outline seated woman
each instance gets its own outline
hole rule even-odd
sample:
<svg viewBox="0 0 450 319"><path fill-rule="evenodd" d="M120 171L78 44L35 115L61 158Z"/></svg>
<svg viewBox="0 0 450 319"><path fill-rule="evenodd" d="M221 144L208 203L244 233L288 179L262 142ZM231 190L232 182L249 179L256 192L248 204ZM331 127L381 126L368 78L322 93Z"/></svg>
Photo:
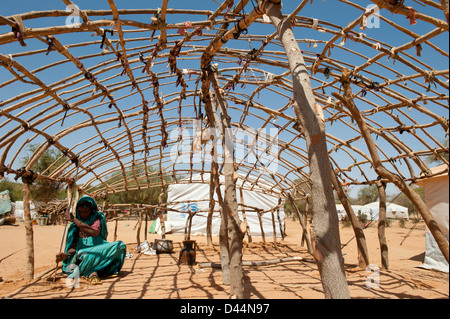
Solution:
<svg viewBox="0 0 450 319"><path fill-rule="evenodd" d="M76 210L76 217L71 213L66 216L66 220L71 221L67 234L64 253L56 255L56 262L63 261L63 272L67 273L71 278L84 276L89 279L91 283L101 283L99 277L105 277L114 275L118 273L123 265L126 253L126 245L120 241L110 243L106 241L107 235L107 230L106 221L104 215L98 211L97 204L94 199L89 196L84 196L77 201Z"/></svg>

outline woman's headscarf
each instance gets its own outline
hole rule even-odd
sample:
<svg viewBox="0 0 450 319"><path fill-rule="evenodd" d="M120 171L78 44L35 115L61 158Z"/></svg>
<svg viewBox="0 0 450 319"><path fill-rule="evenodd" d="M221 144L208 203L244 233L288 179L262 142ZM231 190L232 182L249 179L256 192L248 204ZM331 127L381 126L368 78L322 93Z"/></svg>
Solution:
<svg viewBox="0 0 450 319"><path fill-rule="evenodd" d="M101 230L100 235L105 241L107 237L107 231L106 220L103 213L99 212L97 204L93 198L89 196L82 196L78 201L76 205L76 218L82 222L90 226L98 219L100 220ZM71 223L68 229L65 248L65 253L71 247L74 239L74 234L77 229L75 223ZM92 210L92 214L86 219L82 219L78 212L78 208L81 203L88 203Z"/></svg>

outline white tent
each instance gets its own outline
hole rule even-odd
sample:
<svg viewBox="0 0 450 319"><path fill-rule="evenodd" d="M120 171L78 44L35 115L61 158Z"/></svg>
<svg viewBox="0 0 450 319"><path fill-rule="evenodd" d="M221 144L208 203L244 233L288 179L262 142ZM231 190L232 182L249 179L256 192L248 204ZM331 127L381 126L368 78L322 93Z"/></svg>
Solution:
<svg viewBox="0 0 450 319"><path fill-rule="evenodd" d="M336 204L336 208L338 215L339 220L343 220L347 215L346 211L343 205L341 204ZM361 213L361 208L364 206L360 205L351 205L352 209L356 216L358 216L358 213Z"/></svg>
<svg viewBox="0 0 450 319"><path fill-rule="evenodd" d="M409 220L408 208L392 203L386 202L386 217L396 219L405 219ZM365 205L361 207L361 213L366 215L369 220L378 220L379 214L379 200Z"/></svg>
<svg viewBox="0 0 450 319"><path fill-rule="evenodd" d="M207 218L209 209L210 188L209 184L210 178L210 174L196 174L190 179L186 179L181 183L173 184L168 187L168 208L178 210L179 212L169 210L167 215L170 222L172 233L184 233L189 210L197 212L192 219L191 235L206 235ZM264 211L274 209L279 203L279 198L263 193L261 188L255 185L254 190L248 190L244 188L250 184L246 183L243 190L243 202L245 206L246 218L252 236L262 236L259 220L257 214L251 207L255 207ZM280 223L283 230L284 228L284 203L278 209L274 211L274 221L270 211L266 213L262 214L262 221L264 236L269 237L273 237L273 221L275 225L276 236L281 237ZM216 192L214 198L216 202L212 222L212 235L216 237L219 233L221 217L220 219L219 205ZM239 177L236 183L237 190L236 194L238 204L242 203L239 189L243 182ZM224 195L224 176L220 176L221 193ZM239 204L239 217L243 222L242 207Z"/></svg>
<svg viewBox="0 0 450 319"><path fill-rule="evenodd" d="M447 240L449 240L449 176L447 172L416 183L424 188L425 201L433 216ZM449 265L442 254L434 238L427 228L426 237L426 245L425 256L422 268L435 269L449 273ZM448 165L442 165L431 169L432 175L445 170Z"/></svg>
<svg viewBox="0 0 450 319"><path fill-rule="evenodd" d="M24 219L24 205L23 201L16 201L13 205L14 211L14 215L15 217L20 219ZM35 219L38 213L33 202L30 202L30 207L31 219Z"/></svg>

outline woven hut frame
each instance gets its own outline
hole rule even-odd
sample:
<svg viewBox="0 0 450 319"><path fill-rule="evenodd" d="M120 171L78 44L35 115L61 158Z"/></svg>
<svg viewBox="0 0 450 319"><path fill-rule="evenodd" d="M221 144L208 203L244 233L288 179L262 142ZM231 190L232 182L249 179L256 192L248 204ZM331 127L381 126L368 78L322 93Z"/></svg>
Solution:
<svg viewBox="0 0 450 319"><path fill-rule="evenodd" d="M72 10L33 11L12 16L0 16L0 64L1 68L0 99L0 174L22 178L26 186L37 178L71 184L76 176L79 193L103 199L107 194L167 185L166 174L176 183L196 173L232 174L236 172L245 177L244 187L252 190L255 184L266 193L290 200L313 198L309 148L313 140L305 127L295 95L296 79L292 76L290 54L301 55L305 62L315 102L313 106L317 122L325 130L327 154L332 167L329 182L345 201L345 189L351 185L394 184L405 193L409 192L408 185L429 174L430 169L425 159L431 155L449 164L442 154L449 151L443 142L449 136L448 108L449 70L441 65L448 61L448 2L380 0L361 3L339 0L337 6L349 11L349 16L330 21L322 4L306 0L281 5L281 1L208 1L205 9L171 9L171 1L163 0L159 9L122 9L110 0L104 10L77 9L74 2L63 0L63 5ZM229 127L236 137L233 167L225 165L226 147L220 151L215 144L220 138L201 144L200 151L195 151L196 132L211 128L219 130ZM48 148L55 148L62 152L64 161L43 172L30 171L33 165ZM302 52L294 48L287 49L280 36L288 23ZM39 145L24 168L20 166L20 160L30 142ZM386 30L367 30L367 21L376 17ZM387 31L402 36L393 44L383 40ZM311 251L321 251L321 236L317 234L314 242ZM277 14L282 11L285 22L277 25ZM360 238L358 244L364 261L364 241ZM122 179L112 182L113 173L121 175ZM336 296L341 292L325 289L326 293ZM441 250L448 256L448 245ZM314 257L321 263L320 253Z"/></svg>

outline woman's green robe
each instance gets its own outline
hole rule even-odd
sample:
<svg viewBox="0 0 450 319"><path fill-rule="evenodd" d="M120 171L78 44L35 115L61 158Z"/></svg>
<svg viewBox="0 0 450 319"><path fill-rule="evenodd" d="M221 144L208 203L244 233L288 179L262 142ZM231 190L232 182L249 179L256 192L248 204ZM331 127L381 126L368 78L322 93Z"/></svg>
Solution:
<svg viewBox="0 0 450 319"><path fill-rule="evenodd" d="M84 223L91 226L97 219L100 219L101 230L100 235L95 237L79 238L76 246L76 250L75 254L67 259L63 263L63 271L73 278L83 276L88 277L91 273L96 272L101 277L113 276L119 272L123 265L126 253L126 245L120 241L110 243L106 241L107 235L107 229L105 217L101 212L98 212L97 205L94 199L88 196L84 196L77 201L76 218L80 220ZM68 229L65 247L65 254L71 248L78 235L79 230L75 223L71 223ZM93 212L90 217L85 220L81 219L77 209L79 204L84 201L90 202L93 208Z"/></svg>

